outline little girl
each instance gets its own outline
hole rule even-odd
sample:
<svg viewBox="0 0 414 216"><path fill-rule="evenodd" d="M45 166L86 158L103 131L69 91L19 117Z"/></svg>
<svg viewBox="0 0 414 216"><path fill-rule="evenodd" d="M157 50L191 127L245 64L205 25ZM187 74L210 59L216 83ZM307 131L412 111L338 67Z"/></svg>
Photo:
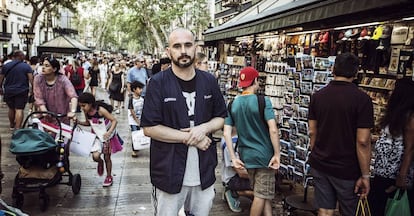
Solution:
<svg viewBox="0 0 414 216"><path fill-rule="evenodd" d="M111 109L110 105L104 103L100 101L96 101L94 96L90 93L82 93L78 99L79 105L84 112L86 121L84 122L78 122L78 124L86 126L92 126L92 130L97 136L91 150L93 160L98 163L97 170L99 176L103 176L103 163L105 162L106 167L107 175L103 184L104 188L105 187L111 186L113 182L112 171L112 167L111 154L116 152L122 150L121 142L122 142L116 132L117 121L115 117L110 113ZM106 126L103 130L99 130L99 126L93 127L102 123ZM103 153L104 155L104 161L99 157Z"/></svg>

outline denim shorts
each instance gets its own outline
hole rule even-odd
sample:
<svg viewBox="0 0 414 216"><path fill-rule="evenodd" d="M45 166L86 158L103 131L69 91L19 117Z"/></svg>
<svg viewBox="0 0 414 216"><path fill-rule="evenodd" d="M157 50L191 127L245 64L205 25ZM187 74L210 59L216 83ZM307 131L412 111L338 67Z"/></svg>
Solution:
<svg viewBox="0 0 414 216"><path fill-rule="evenodd" d="M337 203L338 201L339 205L339 210L341 215L346 216L354 216L359 198L355 192L354 194L354 189L356 181L354 180L346 180L337 178L317 170L311 168L311 174L313 177L315 191L315 195L314 199L316 208L331 209L336 209Z"/></svg>
<svg viewBox="0 0 414 216"><path fill-rule="evenodd" d="M255 169L248 169L249 178L251 186L252 187L254 192L254 196L257 197L264 199L268 199L269 200L274 199L275 193L275 181L276 183L275 174L276 174L275 170L267 168L257 168Z"/></svg>

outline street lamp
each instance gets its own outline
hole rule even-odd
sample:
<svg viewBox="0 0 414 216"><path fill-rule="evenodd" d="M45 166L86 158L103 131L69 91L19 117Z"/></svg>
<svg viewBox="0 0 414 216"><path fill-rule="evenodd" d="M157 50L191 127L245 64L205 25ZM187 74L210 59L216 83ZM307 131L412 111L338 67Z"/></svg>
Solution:
<svg viewBox="0 0 414 216"><path fill-rule="evenodd" d="M29 26L28 25L24 25L23 30L19 30L18 33L19 38L22 40L23 40L26 45L26 49L27 59L29 59L30 51L30 46L35 36L35 33L29 30Z"/></svg>

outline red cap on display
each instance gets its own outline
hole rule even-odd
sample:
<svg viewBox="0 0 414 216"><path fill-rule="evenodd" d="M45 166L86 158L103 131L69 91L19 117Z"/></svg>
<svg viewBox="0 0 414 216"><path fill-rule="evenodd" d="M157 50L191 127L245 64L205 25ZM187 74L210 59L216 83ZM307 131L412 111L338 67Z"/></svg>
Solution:
<svg viewBox="0 0 414 216"><path fill-rule="evenodd" d="M245 67L240 71L239 82L239 87L249 87L252 83L255 78L259 76L259 73L255 68L251 67Z"/></svg>

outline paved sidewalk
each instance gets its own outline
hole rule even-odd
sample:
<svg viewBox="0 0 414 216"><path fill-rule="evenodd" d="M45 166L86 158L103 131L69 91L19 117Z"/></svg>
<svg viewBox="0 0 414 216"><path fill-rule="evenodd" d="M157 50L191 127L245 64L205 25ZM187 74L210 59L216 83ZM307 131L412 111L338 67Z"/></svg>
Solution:
<svg viewBox="0 0 414 216"><path fill-rule="evenodd" d="M82 180L82 185L79 195L74 195L70 186L64 185L58 185L46 190L50 197L50 204L48 209L45 213L40 211L40 203L38 197L38 193L29 193L24 195L24 204L22 210L31 215L57 215L61 216L70 215L88 215L111 216L140 215L147 216L152 215L151 200L152 185L150 184L149 171L149 150L143 150L139 152L139 158L131 158L131 150L129 126L126 114L127 110L123 109L119 115L115 114L119 121L118 131L125 142L123 151L112 155L114 182L113 187L103 188L102 185L104 178L97 175L96 170L96 165L90 157L81 157L73 155L70 156L70 163L72 174L80 173ZM6 107L0 107L0 131L2 142L1 166L5 176L2 182L3 190L0 196L6 203L11 204L12 200L11 197L13 182L19 166L15 160L15 156L10 153L9 148L11 135L9 128ZM248 215L249 212L250 200L243 198L241 200L241 207L245 210L241 213L234 213L229 210L226 204L221 198L223 190L220 174L221 156L221 151L218 146L219 158L219 165L216 170L217 178L215 186L217 192L210 215L219 216ZM289 215L282 212L281 204L282 196L280 193L275 199L275 204L274 215ZM107 100L106 93L99 89L98 94L98 98ZM282 186L282 194L292 194L288 187ZM307 213L300 213L297 215L312 215ZM300 192L300 185L296 190Z"/></svg>

